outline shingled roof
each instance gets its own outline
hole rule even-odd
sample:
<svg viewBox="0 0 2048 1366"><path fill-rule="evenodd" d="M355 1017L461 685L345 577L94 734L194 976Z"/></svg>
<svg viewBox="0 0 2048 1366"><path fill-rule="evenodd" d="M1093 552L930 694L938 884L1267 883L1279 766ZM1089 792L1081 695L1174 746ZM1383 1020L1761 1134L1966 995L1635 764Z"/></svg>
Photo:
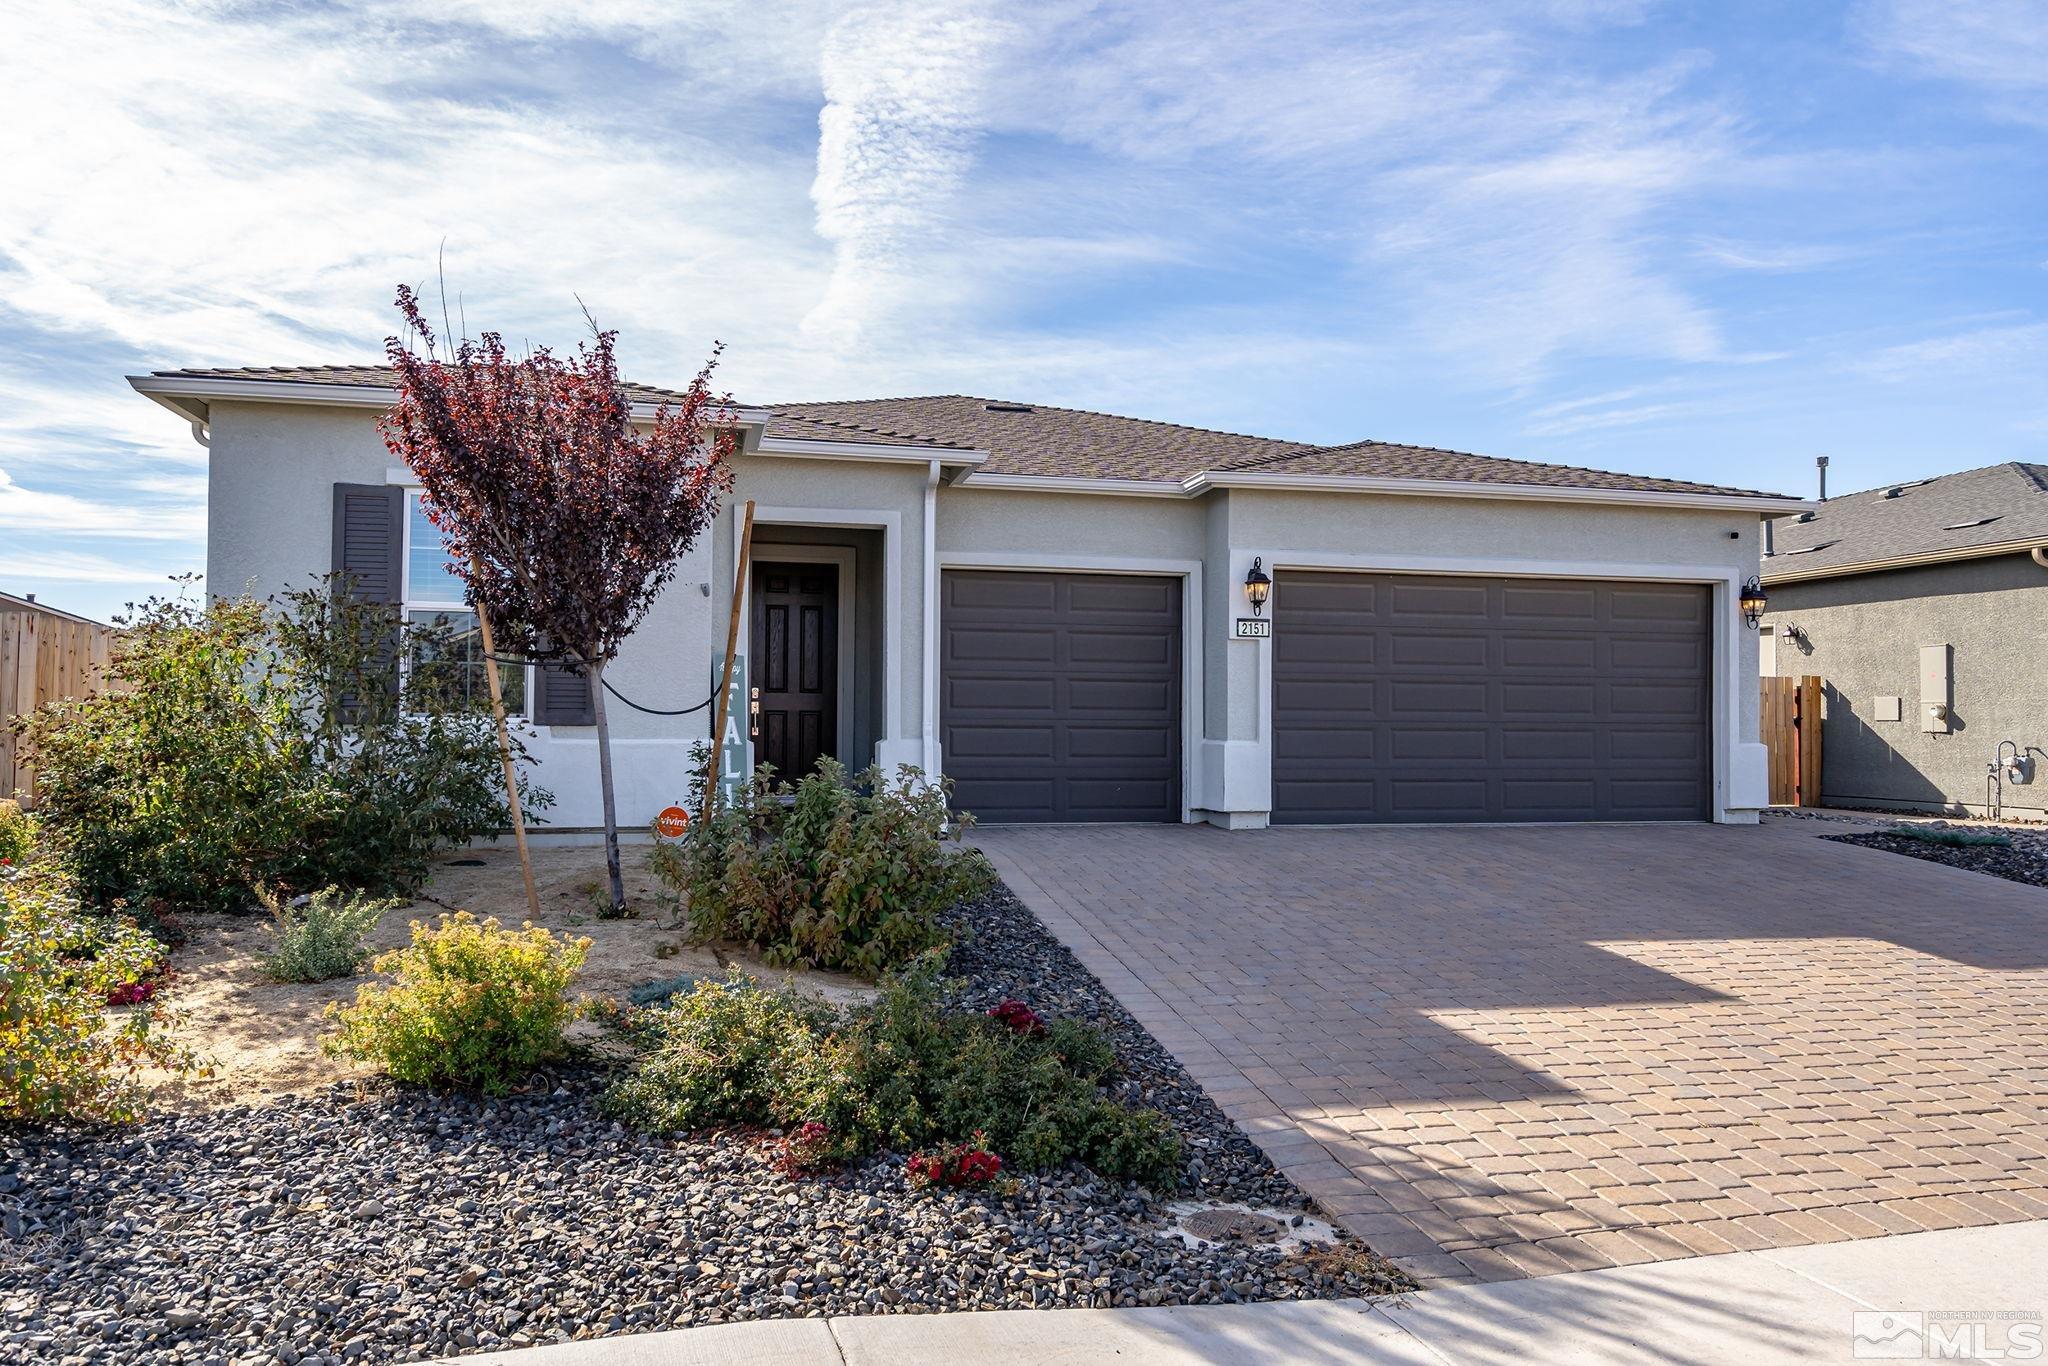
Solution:
<svg viewBox="0 0 2048 1366"><path fill-rule="evenodd" d="M1977 552L1998 553L2015 545L2048 544L2048 464L2007 463L1833 497L1812 512L1772 522L1773 553L1764 560L1763 577L1768 582L1889 566L1895 560L1966 558Z"/></svg>
<svg viewBox="0 0 2048 1366"><path fill-rule="evenodd" d="M1632 492L1777 497L1737 488L1373 441L1328 446L1050 406L958 395L744 405L770 415L764 434L783 441L842 441L988 453L977 474L1179 483L1202 473L1273 476L1343 476ZM154 372L158 377L305 383L360 387L390 387L391 371L378 365L183 369ZM674 390L627 383L627 394L636 401L656 404L682 397Z"/></svg>

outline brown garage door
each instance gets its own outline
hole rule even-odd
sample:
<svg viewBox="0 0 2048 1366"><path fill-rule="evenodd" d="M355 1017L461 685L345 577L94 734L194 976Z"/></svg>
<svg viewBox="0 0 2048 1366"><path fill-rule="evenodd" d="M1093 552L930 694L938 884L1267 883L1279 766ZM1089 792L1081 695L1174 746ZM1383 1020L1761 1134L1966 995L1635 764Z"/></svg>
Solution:
<svg viewBox="0 0 2048 1366"><path fill-rule="evenodd" d="M1181 585L1178 578L954 570L941 575L941 721L944 769L955 782L955 804L986 822L1179 821L1181 814Z"/></svg>
<svg viewBox="0 0 2048 1366"><path fill-rule="evenodd" d="M1302 572L1280 574L1274 595L1274 820L1315 823L1704 819L1710 808L1710 590L1701 585Z"/></svg>

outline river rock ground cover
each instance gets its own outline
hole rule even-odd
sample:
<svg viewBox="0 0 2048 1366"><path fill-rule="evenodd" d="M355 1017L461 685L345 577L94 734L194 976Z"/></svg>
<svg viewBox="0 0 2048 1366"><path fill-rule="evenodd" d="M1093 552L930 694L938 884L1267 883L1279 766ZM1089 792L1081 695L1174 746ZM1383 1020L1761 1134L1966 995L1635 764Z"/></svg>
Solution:
<svg viewBox="0 0 2048 1366"><path fill-rule="evenodd" d="M19 1132L0 1139L0 1362L377 1362L691 1325L774 1317L1035 1307L1218 1303L1394 1292L1409 1286L1401 1273L1357 1243L1299 1255L1254 1242L1193 1245L1175 1235L1165 1201L1241 1202L1305 1216L1305 1201L1099 983L1009 893L1001 890L953 914L972 934L952 958L962 1008L986 1009L1007 997L1103 1027L1118 1050L1129 1098L1164 1110L1188 1144L1184 1188L1171 1194L1109 1184L1078 1167L1020 1179L1009 1191L915 1190L905 1181L902 1155L884 1155L827 1178L791 1179L778 1168L772 1136L738 1131L672 1141L632 1133L598 1112L601 1066L582 1061L499 1101L353 1081L263 1104L164 1116L124 1130Z"/></svg>

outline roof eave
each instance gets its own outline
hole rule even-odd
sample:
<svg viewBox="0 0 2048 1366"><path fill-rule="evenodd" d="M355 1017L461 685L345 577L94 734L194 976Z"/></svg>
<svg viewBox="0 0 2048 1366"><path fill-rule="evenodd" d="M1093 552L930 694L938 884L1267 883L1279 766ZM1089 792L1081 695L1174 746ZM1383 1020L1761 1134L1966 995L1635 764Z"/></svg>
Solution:
<svg viewBox="0 0 2048 1366"><path fill-rule="evenodd" d="M1804 569L1796 568L1773 570L1770 559L1766 559L1760 577L1766 586L1787 585L1828 578L1843 577L2027 553L2039 548L2048 550L2048 536L2035 536L1969 547L1954 547L1912 554ZM1776 559L1783 559L1789 552L1780 552Z"/></svg>
<svg viewBox="0 0 2048 1366"><path fill-rule="evenodd" d="M1590 487L1334 475L1276 475L1245 471L1202 471L1181 482L1190 497L1214 489L1245 488L1251 489L1369 493L1373 494L1681 508L1756 512L1760 515L1780 515L1816 508L1820 505L1779 495L1718 493L1672 490L1607 489Z"/></svg>
<svg viewBox="0 0 2048 1366"><path fill-rule="evenodd" d="M138 392L189 419L206 422L209 402L216 400L380 409L391 407L397 391L389 386L345 385L290 381L142 375L127 377L129 384ZM764 410L734 407L730 410L739 426L762 426L773 416ZM658 402L634 402L630 413L635 420L652 420L664 406Z"/></svg>

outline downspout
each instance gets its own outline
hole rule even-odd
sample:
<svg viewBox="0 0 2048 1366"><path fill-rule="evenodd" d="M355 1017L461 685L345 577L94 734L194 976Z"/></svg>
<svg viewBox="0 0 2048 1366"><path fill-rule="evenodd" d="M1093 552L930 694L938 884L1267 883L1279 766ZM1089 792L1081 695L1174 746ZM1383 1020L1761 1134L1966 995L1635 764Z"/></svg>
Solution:
<svg viewBox="0 0 2048 1366"><path fill-rule="evenodd" d="M2044 569L2048 569L2048 545L2032 548L2030 556L2034 563Z"/></svg>
<svg viewBox="0 0 2048 1366"><path fill-rule="evenodd" d="M929 462L923 501L923 669L921 714L922 766L927 779L937 776L940 766L937 750L936 712L938 704L940 643L938 636L939 599L938 560L936 545L936 495L941 476L941 463L934 459Z"/></svg>

